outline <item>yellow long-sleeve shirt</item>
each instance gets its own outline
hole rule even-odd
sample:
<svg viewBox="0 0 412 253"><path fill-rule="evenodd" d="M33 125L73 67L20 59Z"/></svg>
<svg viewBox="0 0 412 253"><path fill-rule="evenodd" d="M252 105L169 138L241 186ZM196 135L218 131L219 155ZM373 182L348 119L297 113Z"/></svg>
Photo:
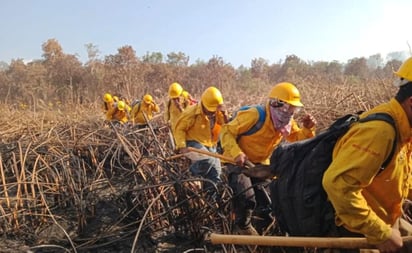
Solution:
<svg viewBox="0 0 412 253"><path fill-rule="evenodd" d="M220 112L216 112L216 119L214 124L212 128L209 120L202 110L201 103L187 107L183 112L182 112L177 121L175 125L174 131L174 135L176 143L176 148L182 148L186 147L186 140L191 140L196 141L205 146L210 147L214 147L217 143L217 138L213 135L218 135L220 130L218 126L224 125L224 115Z"/></svg>
<svg viewBox="0 0 412 253"><path fill-rule="evenodd" d="M243 152L251 162L256 163L269 164L269 159L274 149L283 139L282 134L274 128L269 111L269 104L267 103L265 108L266 112L265 120L263 125L256 133L249 135L245 135L238 139L238 136L252 128L259 121L259 111L254 107L249 108L251 109L238 111L236 117L222 127L221 136L221 143L224 150L224 155L235 158ZM297 125L296 121L292 120L292 126L290 135L286 139L287 141L292 142L312 137L315 135L314 129L301 128Z"/></svg>
<svg viewBox="0 0 412 253"><path fill-rule="evenodd" d="M174 101L171 100L173 99L169 99L166 103L166 106L164 115L164 119L166 123L169 123L172 130L173 131L175 125L178 118L182 112L176 105ZM179 97L178 102L181 106L182 109L186 109L184 107L184 99L183 97Z"/></svg>
<svg viewBox="0 0 412 253"><path fill-rule="evenodd" d="M127 112L123 110L123 111L117 109L117 107L112 107L107 113L107 118L111 120L112 121L118 121L123 124L124 123L128 122L128 114Z"/></svg>
<svg viewBox="0 0 412 253"><path fill-rule="evenodd" d="M370 243L375 244L381 243L390 237L391 227L401 215L403 198L411 197L411 171L410 166L411 158L411 129L408 118L401 106L394 98L390 102L380 105L365 113L361 117L378 112L385 112L390 114L395 121L400 139L398 140L395 154L388 166L378 174L382 164L390 154L395 136L395 132L392 126L386 122L377 120L364 123L356 123L350 129L336 144L333 153L332 162L323 177L323 185L336 211L336 225L343 225L351 231L364 234Z"/></svg>
<svg viewBox="0 0 412 253"><path fill-rule="evenodd" d="M111 116L112 116L110 113L112 109L114 106L114 101L110 102L103 102L102 107L102 111L104 112L106 120L109 121L111 120Z"/></svg>
<svg viewBox="0 0 412 253"><path fill-rule="evenodd" d="M160 110L159 106L155 103L150 103L148 104L143 101L141 101L141 102L133 106L130 117L132 120L134 124L147 124L147 123L144 117L143 113L145 113L148 121L150 121L153 117L154 113L156 113L160 111Z"/></svg>

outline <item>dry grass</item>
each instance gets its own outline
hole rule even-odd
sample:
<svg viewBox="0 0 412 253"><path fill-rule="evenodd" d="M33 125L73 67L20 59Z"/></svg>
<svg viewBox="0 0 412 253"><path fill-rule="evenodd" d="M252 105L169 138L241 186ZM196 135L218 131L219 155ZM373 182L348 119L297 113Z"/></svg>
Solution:
<svg viewBox="0 0 412 253"><path fill-rule="evenodd" d="M33 110L20 110L2 105L0 132L0 171L1 175L0 198L0 232L6 239L20 239L33 250L69 252L91 252L105 249L120 252L148 252L167 246L172 240L175 250L199 247L205 251L209 248L202 244L203 225L215 231L231 232L230 207L230 191L226 186L219 189L223 197L219 203L208 198L199 188L199 179L190 177L188 170L188 161L183 158L176 158L169 146L168 128L162 123L161 117L157 117L150 130L139 130L128 127L116 127L104 125L102 116L96 105L56 107L41 106ZM325 128L332 120L344 114L368 109L391 98L395 89L389 84L382 82L359 84L318 84L305 79L304 85L298 85L303 97L306 112L312 113L318 119L318 130ZM263 103L267 94L250 96L239 91L235 96L224 96L229 110L234 110L241 105ZM243 252L229 246L223 249L229 252Z"/></svg>

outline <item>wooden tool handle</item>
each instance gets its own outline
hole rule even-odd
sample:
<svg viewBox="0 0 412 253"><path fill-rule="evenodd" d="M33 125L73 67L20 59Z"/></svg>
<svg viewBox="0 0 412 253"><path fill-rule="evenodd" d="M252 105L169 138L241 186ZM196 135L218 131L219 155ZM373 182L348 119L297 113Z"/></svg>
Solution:
<svg viewBox="0 0 412 253"><path fill-rule="evenodd" d="M323 248L332 248L373 249L377 248L373 245L369 244L365 238L332 237L297 237L275 236L260 236L238 235L226 235L211 233L208 238L212 244L225 244L248 245L273 246L296 247ZM412 242L412 236L403 236L403 242Z"/></svg>
<svg viewBox="0 0 412 253"><path fill-rule="evenodd" d="M216 153L205 150L203 150L191 147L186 148L190 151L195 152L202 154L204 154L213 157L221 159L227 162L229 162L235 164L235 160L233 158L229 157Z"/></svg>
<svg viewBox="0 0 412 253"><path fill-rule="evenodd" d="M221 159L227 162L229 162L233 164L236 164L235 159L230 157L225 156L220 154L211 152L206 150L197 149L192 147L190 147L186 148L190 151L191 151L207 155L213 157ZM245 163L248 167L255 167L255 165L251 162L247 160Z"/></svg>

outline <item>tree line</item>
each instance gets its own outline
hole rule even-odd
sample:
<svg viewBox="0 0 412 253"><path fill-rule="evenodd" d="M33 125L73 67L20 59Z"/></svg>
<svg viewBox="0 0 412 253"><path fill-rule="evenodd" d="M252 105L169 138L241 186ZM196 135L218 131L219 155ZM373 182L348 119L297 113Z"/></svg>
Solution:
<svg viewBox="0 0 412 253"><path fill-rule="evenodd" d="M189 65L189 56L181 52L167 54L166 58L159 52L148 53L139 57L130 45L119 47L116 54L104 56L101 60L97 47L92 44L87 44L88 61L83 64L76 55L65 53L59 42L55 39L50 39L42 44L43 58L26 63L23 59L12 60L9 65L4 63L0 65L0 103L15 104L23 103L29 106L35 103L38 98L44 101L58 101L62 103L90 103L100 99L103 93L107 92L118 93L130 98L143 96L146 92L158 97L166 95L168 86L173 82L178 82L193 94L198 95L208 86L213 85L217 87L227 94L233 94L233 91L240 90L253 94L266 93L269 87L278 82L285 81L293 82L299 87L299 82L312 82L320 86L325 85L359 82L370 80L386 81L393 78L393 73L401 64L403 59L390 58L385 64L380 54L373 55L368 58L363 57L350 59L347 63L319 61L313 62L307 62L294 55L287 55L285 59L273 64L262 58L252 59L250 67L241 66L236 68L216 55L207 61L198 61Z"/></svg>

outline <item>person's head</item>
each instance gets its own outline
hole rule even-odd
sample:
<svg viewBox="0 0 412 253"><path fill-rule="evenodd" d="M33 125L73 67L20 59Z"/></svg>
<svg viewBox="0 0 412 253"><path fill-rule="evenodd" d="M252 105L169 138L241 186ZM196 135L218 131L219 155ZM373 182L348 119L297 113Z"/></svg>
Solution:
<svg viewBox="0 0 412 253"><path fill-rule="evenodd" d="M203 110L205 114L213 114L217 111L218 107L223 105L223 97L221 93L216 87L212 86L206 89L201 96L201 103L204 110Z"/></svg>
<svg viewBox="0 0 412 253"><path fill-rule="evenodd" d="M188 91L184 90L182 91L182 95L185 99L189 99L190 97L190 95Z"/></svg>
<svg viewBox="0 0 412 253"><path fill-rule="evenodd" d="M147 104L151 104L153 101L153 97L149 94L145 94L143 98L143 101Z"/></svg>
<svg viewBox="0 0 412 253"><path fill-rule="evenodd" d="M124 101L119 101L117 105L118 110L120 111L124 111L126 107L126 105Z"/></svg>
<svg viewBox="0 0 412 253"><path fill-rule="evenodd" d="M412 126L412 57L411 57L405 61L394 74L398 77L395 81L395 85L400 88L395 96L395 99L400 103L408 117L410 125Z"/></svg>
<svg viewBox="0 0 412 253"><path fill-rule="evenodd" d="M273 86L268 95L269 101L270 110L272 119L277 129L289 123L294 113L298 112L303 105L300 99L301 98L299 90L292 83L286 82L282 82Z"/></svg>
<svg viewBox="0 0 412 253"><path fill-rule="evenodd" d="M109 103L113 102L113 98L111 94L109 93L105 93L103 97L104 102Z"/></svg>
<svg viewBox="0 0 412 253"><path fill-rule="evenodd" d="M179 83L175 82L173 83L169 86L169 90L168 93L169 97L173 99L174 98L179 98L177 97L181 96L183 89L181 85Z"/></svg>

